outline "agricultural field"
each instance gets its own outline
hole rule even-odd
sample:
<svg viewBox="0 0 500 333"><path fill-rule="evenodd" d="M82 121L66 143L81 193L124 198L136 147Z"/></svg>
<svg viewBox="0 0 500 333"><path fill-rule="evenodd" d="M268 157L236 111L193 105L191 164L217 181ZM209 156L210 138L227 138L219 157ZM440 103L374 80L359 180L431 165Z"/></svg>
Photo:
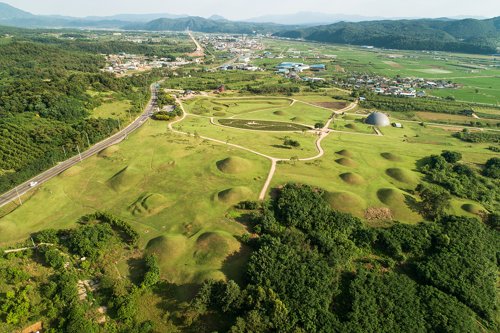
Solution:
<svg viewBox="0 0 500 333"><path fill-rule="evenodd" d="M425 91L430 95L441 97L453 96L456 100L478 103L500 105L500 91L497 86L500 78L500 59L494 56L472 55L441 52L368 49L360 47L340 45L329 45L314 43L291 41L265 40L267 47L275 54L282 54L285 59L263 59L256 61L256 64L268 69L272 68L283 61L302 62L307 64L324 63L328 66L326 71L315 74L315 76L328 78L334 75L342 75L349 72L370 73L391 77L399 76L449 80L463 86L458 89L437 89Z"/></svg>

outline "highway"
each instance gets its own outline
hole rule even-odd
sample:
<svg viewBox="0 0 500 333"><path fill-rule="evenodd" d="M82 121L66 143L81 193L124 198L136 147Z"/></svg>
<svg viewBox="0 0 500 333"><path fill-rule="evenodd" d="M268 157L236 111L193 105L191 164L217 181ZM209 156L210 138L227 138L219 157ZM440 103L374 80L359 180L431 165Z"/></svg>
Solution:
<svg viewBox="0 0 500 333"><path fill-rule="evenodd" d="M4 206L9 203L15 200L18 201L20 196L32 190L60 174L61 173L84 160L98 153L104 149L121 142L131 133L143 125L150 117L156 104L157 94L157 83L155 83L150 86L151 92L151 98L144 110L142 114L126 127L108 138L92 146L85 151L82 151L80 155L77 155L57 164L57 165L21 184L15 188L5 193L0 196L0 207ZM34 187L29 185L33 182L37 184Z"/></svg>

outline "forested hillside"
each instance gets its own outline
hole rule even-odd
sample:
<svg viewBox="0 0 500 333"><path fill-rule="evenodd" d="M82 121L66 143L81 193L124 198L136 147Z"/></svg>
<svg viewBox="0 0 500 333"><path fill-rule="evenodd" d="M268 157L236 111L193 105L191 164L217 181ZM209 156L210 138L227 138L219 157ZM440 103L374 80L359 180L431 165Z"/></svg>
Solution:
<svg viewBox="0 0 500 333"><path fill-rule="evenodd" d="M279 32L274 35L281 37L296 38L322 42L362 45L369 45L386 48L420 50L430 50L488 54L495 54L500 44L500 17L486 20L469 19L456 21L451 20L430 20L426 19L418 20L375 21L354 23L344 22L329 25Z"/></svg>
<svg viewBox="0 0 500 333"><path fill-rule="evenodd" d="M497 331L495 317L498 310L496 293L497 259L499 244L498 215L492 214L487 225L474 218L440 215L431 222L424 222L417 225L396 224L387 229L365 227L360 220L350 215L332 211L324 199L322 190L303 185L288 184L282 189L269 207L263 207L254 218L254 232L260 236L248 241L254 249L246 271L248 283L243 289L233 282L206 282L190 306L185 318L191 322L200 318L199 327L201 332L204 317L217 315L229 319L229 332L474 332Z"/></svg>
<svg viewBox="0 0 500 333"><path fill-rule="evenodd" d="M145 24L135 24L127 26L128 29L139 29L153 31L183 31L187 29L194 31L212 33L242 33L246 34L261 33L266 33L288 29L294 27L268 23L261 23L239 22L224 20L217 20L207 19L200 17L186 17L184 18L170 19L164 18L158 19Z"/></svg>
<svg viewBox="0 0 500 333"><path fill-rule="evenodd" d="M0 192L4 191L62 160L76 153L78 147L83 150L87 145L101 140L116 131L120 125L114 119L92 119L89 112L102 103L102 99L94 94L101 92L113 93L133 101L132 112L140 112L140 106L148 97L148 85L151 79L146 76L136 76L120 79L100 71L104 66L104 58L100 55L79 51L80 47L76 45L70 47L33 42L24 38L14 40L0 47Z"/></svg>

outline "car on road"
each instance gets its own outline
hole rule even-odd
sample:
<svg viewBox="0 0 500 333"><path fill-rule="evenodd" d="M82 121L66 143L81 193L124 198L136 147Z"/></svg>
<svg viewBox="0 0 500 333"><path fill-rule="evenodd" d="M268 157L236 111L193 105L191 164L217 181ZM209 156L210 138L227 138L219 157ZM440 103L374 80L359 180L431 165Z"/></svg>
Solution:
<svg viewBox="0 0 500 333"><path fill-rule="evenodd" d="M38 182L37 181L33 181L29 183L30 188L31 187L34 187L38 185Z"/></svg>

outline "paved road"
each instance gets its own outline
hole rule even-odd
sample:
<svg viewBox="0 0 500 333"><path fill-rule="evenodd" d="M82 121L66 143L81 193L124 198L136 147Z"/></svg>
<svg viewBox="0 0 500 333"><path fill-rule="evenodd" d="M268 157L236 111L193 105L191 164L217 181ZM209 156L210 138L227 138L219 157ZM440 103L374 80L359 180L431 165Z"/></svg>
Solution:
<svg viewBox="0 0 500 333"><path fill-rule="evenodd" d="M57 165L46 171L36 176L6 193L0 196L0 207L1 207L15 200L18 201L20 196L48 181L59 174L77 164L83 160L88 158L96 154L106 148L116 144L124 140L127 136L145 123L149 118L156 104L157 91L156 90L156 83L151 86L151 98L143 113L130 124L110 137L96 144L85 151L81 151L81 155L77 155L63 162L58 163ZM31 181L37 183L35 187L30 186Z"/></svg>

